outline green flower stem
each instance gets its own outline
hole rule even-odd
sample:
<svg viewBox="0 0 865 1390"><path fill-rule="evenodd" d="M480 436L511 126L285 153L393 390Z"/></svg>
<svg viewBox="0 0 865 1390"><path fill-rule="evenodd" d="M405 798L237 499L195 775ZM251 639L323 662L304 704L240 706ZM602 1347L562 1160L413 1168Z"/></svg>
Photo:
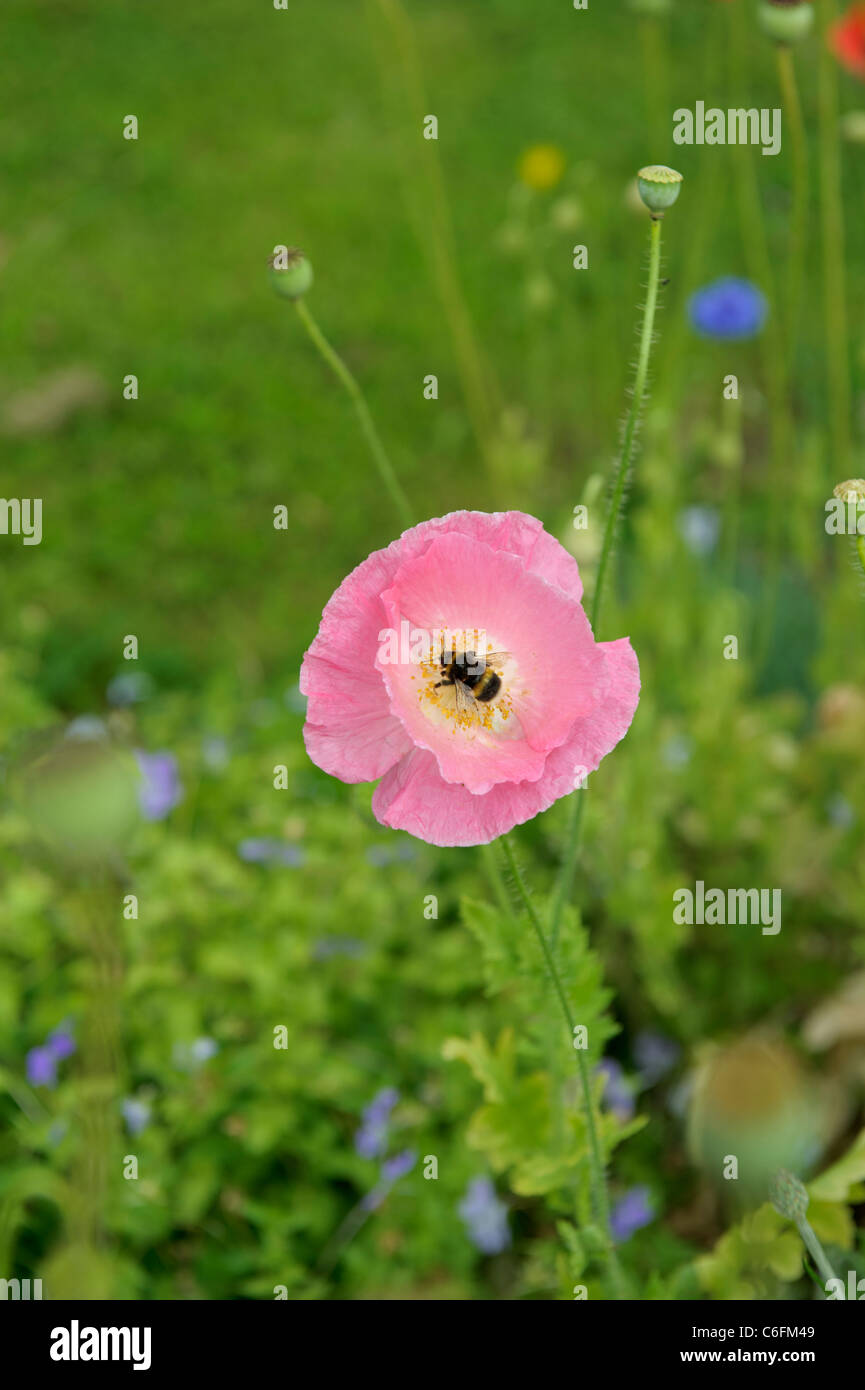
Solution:
<svg viewBox="0 0 865 1390"><path fill-rule="evenodd" d="M623 1297L624 1289L617 1253L610 1235L609 1222L609 1204L605 1168L598 1135L590 1075L585 1049L575 1049L589 1143L592 1205L595 1219L605 1237L608 1266L618 1297ZM539 918L529 895L515 856L509 836L501 836L501 842L510 872L540 945L568 1030L569 1040L573 1042L575 1025L573 1015L561 979Z"/></svg>
<svg viewBox="0 0 865 1390"><path fill-rule="evenodd" d="M402 525L407 529L413 525L412 513L407 497L400 484L376 428L359 384L347 366L326 338L313 317L303 298L294 301L297 313L315 347L345 389L353 404L363 433L382 480L399 514Z"/></svg>
<svg viewBox="0 0 865 1390"><path fill-rule="evenodd" d="M650 223L648 289L643 315L636 374L631 402L625 425L594 588L590 613L590 623L597 639L603 592L633 455L637 428L641 417L647 381L657 303L661 258L661 219L653 216ZM579 847L585 789L572 793L562 867L554 895L550 923L550 937L553 950L557 942L563 908L571 895Z"/></svg>
<svg viewBox="0 0 865 1390"><path fill-rule="evenodd" d="M722 401L721 432L726 438L730 456L728 462L727 495L723 528L724 540L723 570L730 588L734 588L739 542L742 477L744 453L742 400Z"/></svg>
<svg viewBox="0 0 865 1390"><path fill-rule="evenodd" d="M501 871L494 841L480 846L482 856L487 874L499 907L507 918L514 917L513 907Z"/></svg>
<svg viewBox="0 0 865 1390"><path fill-rule="evenodd" d="M863 571L865 573L865 537L857 535L855 544L858 558Z"/></svg>
<svg viewBox="0 0 865 1390"><path fill-rule="evenodd" d="M639 26L641 54L641 65L643 70L646 95L646 116L653 146L663 150L668 138L667 114L669 107L667 96L668 88L667 55L669 51L669 39L662 29L662 24L657 15L647 15L641 19Z"/></svg>
<svg viewBox="0 0 865 1390"><path fill-rule="evenodd" d="M785 472L792 466L793 450L786 362L787 354L782 323L776 313L770 312L761 339L769 411L770 457L767 485L770 496L782 495ZM766 231L760 188L753 151L748 145L737 145L732 150L736 179L736 193L747 271L750 279L761 287L772 305L781 302L775 292L773 268ZM764 597L759 614L756 640L757 664L764 660L770 644L780 590L785 518L783 507L771 506L768 511ZM747 15L743 6L730 6L729 85L731 92L741 94L746 87L748 70Z"/></svg>
<svg viewBox="0 0 865 1390"><path fill-rule="evenodd" d="M550 941L553 950L557 946L562 914L565 906L570 900L572 895L577 863L586 795L586 788L571 793L565 836L566 852L553 896L550 924Z"/></svg>
<svg viewBox="0 0 865 1390"><path fill-rule="evenodd" d="M404 164L407 185L410 195L414 186L420 186L426 171L426 198L420 200L426 205L412 208L418 243L429 258L454 344L458 369L473 431L481 451L488 461L501 404L495 379L478 341L457 268L453 224L436 141L425 142L424 161L405 155ZM426 95L417 45L410 20L401 0L372 0L390 30L395 46L406 106L410 110L419 137L424 114L430 110ZM391 64L387 64L386 77L391 75Z"/></svg>
<svg viewBox="0 0 865 1390"><path fill-rule="evenodd" d="M805 1245L819 1270L824 1283L838 1278L829 1261L818 1238L806 1217L802 1215L796 1222L799 1233Z"/></svg>
<svg viewBox="0 0 865 1390"><path fill-rule="evenodd" d="M803 280L806 237L808 178L807 144L792 49L789 44L778 44L776 50L784 119L790 130L793 168L791 230L788 271L788 321L790 358L794 357Z"/></svg>
<svg viewBox="0 0 865 1390"><path fill-rule="evenodd" d="M824 321L830 404L830 425L834 471L838 474L845 473L850 450L849 416L850 408L849 362L845 280L845 244L841 189L838 105L838 85L836 63L825 37L826 28L833 22L835 11L833 0L819 0L821 37L818 70L818 96L820 167L820 194L822 241Z"/></svg>

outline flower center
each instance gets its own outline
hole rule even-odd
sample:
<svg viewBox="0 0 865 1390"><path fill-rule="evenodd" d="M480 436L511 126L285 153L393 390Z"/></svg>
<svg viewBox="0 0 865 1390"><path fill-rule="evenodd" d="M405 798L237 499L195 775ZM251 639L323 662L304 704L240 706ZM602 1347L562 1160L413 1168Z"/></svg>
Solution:
<svg viewBox="0 0 865 1390"><path fill-rule="evenodd" d="M477 631L448 632L448 646L442 644L439 652L431 651L427 660L421 660L412 679L417 681L417 697L425 716L435 724L449 726L452 732L472 738L482 733L519 737L521 732L509 687L516 667L511 654L496 650L494 643L479 641Z"/></svg>

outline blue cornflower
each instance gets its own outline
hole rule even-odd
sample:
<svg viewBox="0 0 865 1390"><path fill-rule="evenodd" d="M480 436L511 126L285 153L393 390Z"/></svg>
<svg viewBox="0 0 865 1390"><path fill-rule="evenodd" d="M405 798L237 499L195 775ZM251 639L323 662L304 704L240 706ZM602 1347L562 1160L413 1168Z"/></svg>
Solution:
<svg viewBox="0 0 865 1390"><path fill-rule="evenodd" d="M183 797L183 789L179 780L177 759L169 752L148 753L137 749L135 755L143 780L139 790L139 799L142 812L146 819L153 821L164 819Z"/></svg>
<svg viewBox="0 0 865 1390"><path fill-rule="evenodd" d="M692 325L702 336L724 340L748 339L756 335L762 329L767 313L767 301L762 292L747 280L735 277L724 277L695 292L689 300L688 311Z"/></svg>
<svg viewBox="0 0 865 1390"><path fill-rule="evenodd" d="M486 1176L480 1176L470 1181L465 1194L458 1207L458 1213L466 1226L468 1234L475 1246L485 1254L497 1254L507 1248L511 1241L507 1215L507 1206L498 1199L493 1182Z"/></svg>
<svg viewBox="0 0 865 1390"><path fill-rule="evenodd" d="M652 1086L673 1068L681 1055L681 1049L675 1041L657 1032L646 1030L637 1034L634 1044L634 1055L645 1086Z"/></svg>
<svg viewBox="0 0 865 1390"><path fill-rule="evenodd" d="M635 1108L633 1090L627 1081L622 1066L612 1058L603 1058L595 1070L606 1078L601 1102L621 1120L628 1120L633 1116Z"/></svg>
<svg viewBox="0 0 865 1390"><path fill-rule="evenodd" d="M619 1243L627 1241L638 1230L654 1221L654 1214L649 1201L649 1187L640 1185L633 1187L615 1204L610 1217L610 1229L613 1239Z"/></svg>

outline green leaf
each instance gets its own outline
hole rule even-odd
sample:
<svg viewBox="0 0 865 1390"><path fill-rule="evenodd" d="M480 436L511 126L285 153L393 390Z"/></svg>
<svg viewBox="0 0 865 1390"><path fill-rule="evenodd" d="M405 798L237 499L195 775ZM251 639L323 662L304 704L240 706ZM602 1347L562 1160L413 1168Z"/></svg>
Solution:
<svg viewBox="0 0 865 1390"><path fill-rule="evenodd" d="M809 1196L818 1200L832 1202L846 1202L852 1200L854 1187L865 1179L865 1130L862 1130L846 1154L837 1162L808 1185Z"/></svg>

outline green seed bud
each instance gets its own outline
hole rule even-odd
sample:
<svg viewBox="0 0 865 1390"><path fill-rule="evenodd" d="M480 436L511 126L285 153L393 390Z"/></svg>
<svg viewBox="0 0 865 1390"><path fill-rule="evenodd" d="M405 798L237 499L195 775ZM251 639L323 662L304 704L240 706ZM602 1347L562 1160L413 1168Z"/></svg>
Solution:
<svg viewBox="0 0 865 1390"><path fill-rule="evenodd" d="M778 1213L798 1223L805 1219L809 1203L809 1195L803 1183L787 1170L779 1169L769 1181L769 1195L773 1206Z"/></svg>
<svg viewBox="0 0 865 1390"><path fill-rule="evenodd" d="M777 43L788 44L794 43L805 37L811 30L813 23L813 6L805 0L763 0L758 9L758 21L764 33Z"/></svg>
<svg viewBox="0 0 865 1390"><path fill-rule="evenodd" d="M291 300L296 300L306 294L313 284L314 275L311 264L299 249L293 248L279 247L269 261L271 283L278 294Z"/></svg>
<svg viewBox="0 0 865 1390"><path fill-rule="evenodd" d="M637 178L638 190L642 201L655 217L662 216L665 210L674 204L679 195L682 181L682 175L669 167L661 165L650 165L639 170Z"/></svg>

